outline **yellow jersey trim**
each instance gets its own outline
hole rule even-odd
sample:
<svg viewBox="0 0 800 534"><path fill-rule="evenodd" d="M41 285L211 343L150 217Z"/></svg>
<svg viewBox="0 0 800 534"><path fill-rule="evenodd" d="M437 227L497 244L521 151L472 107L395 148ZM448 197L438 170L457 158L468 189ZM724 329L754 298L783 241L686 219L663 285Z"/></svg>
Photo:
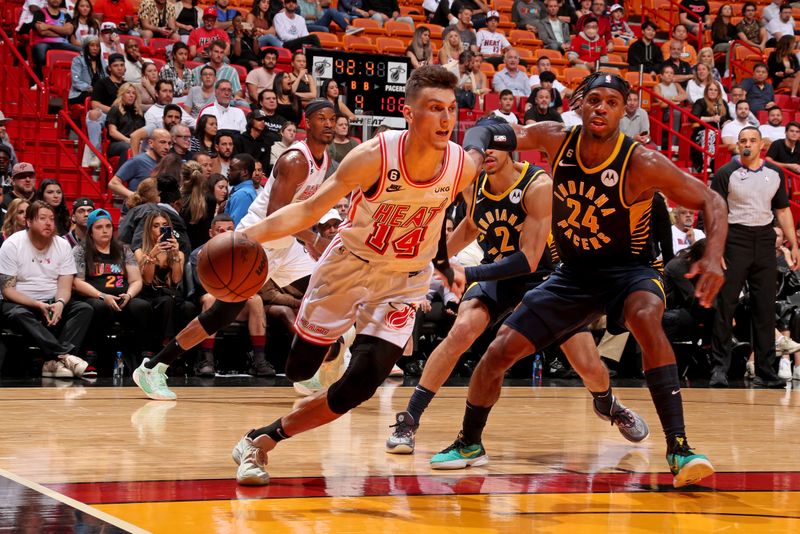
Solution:
<svg viewBox="0 0 800 534"><path fill-rule="evenodd" d="M488 179L488 174L481 185L481 189L485 197L489 198L490 200L497 201L503 200L505 198L518 186L526 174L530 164L529 162L525 162L524 166L519 175L513 184L507 188L504 192L499 195L495 195L486 190L486 183Z"/></svg>
<svg viewBox="0 0 800 534"><path fill-rule="evenodd" d="M576 162L584 173L591 174L595 174L600 171L611 165L611 164L618 155L623 143L625 136L620 132L617 142L612 152L605 161L592 168L587 168L583 163L580 154L580 150L582 134L584 132L581 132L576 143Z"/></svg>

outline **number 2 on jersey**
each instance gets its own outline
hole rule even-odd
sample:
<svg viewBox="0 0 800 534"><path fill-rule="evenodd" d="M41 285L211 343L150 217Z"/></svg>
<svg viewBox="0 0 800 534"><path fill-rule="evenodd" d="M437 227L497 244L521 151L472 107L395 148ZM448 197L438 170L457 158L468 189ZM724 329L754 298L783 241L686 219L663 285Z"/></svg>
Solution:
<svg viewBox="0 0 800 534"><path fill-rule="evenodd" d="M388 225L384 223L375 222L373 226L373 230L365 241L366 245L382 255L386 253L387 249L390 243L397 258L415 258L419 252L419 246L425 236L427 227L417 227L392 240L392 237L397 227Z"/></svg>
<svg viewBox="0 0 800 534"><path fill-rule="evenodd" d="M571 198L567 198L566 203L569 208L572 209L572 212L567 220L569 224L577 228L583 226L589 228L594 235L598 232L599 227L596 216L594 216L595 206L591 205L588 206L581 220L580 225L577 221L581 211L581 203Z"/></svg>

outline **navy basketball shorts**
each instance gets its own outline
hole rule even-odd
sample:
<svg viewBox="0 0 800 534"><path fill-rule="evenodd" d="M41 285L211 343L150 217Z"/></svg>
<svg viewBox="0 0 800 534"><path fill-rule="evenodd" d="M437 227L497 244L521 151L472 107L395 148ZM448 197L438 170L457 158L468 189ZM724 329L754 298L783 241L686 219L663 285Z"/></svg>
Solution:
<svg viewBox="0 0 800 534"><path fill-rule="evenodd" d="M504 280L475 282L470 285L462 298L462 302L470 300L478 300L486 307L491 319L489 327L493 326L507 317L519 304L526 293L540 284L550 273L538 273Z"/></svg>
<svg viewBox="0 0 800 534"><path fill-rule="evenodd" d="M626 331L623 314L625 301L630 294L639 291L648 291L665 302L663 282L658 272L648 266L632 265L597 268L593 270L576 270L562 265L544 282L525 294L520 305L504 323L524 336L538 349L565 340L605 314L607 318L608 331L614 335Z"/></svg>

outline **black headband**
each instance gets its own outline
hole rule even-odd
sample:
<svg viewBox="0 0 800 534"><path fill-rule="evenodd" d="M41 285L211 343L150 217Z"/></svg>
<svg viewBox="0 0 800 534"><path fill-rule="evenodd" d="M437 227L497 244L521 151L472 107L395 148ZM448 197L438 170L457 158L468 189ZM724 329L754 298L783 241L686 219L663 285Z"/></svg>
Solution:
<svg viewBox="0 0 800 534"><path fill-rule="evenodd" d="M315 99L310 102L307 105L304 112L306 117L310 117L313 113L327 108L335 111L333 104L329 100L325 99Z"/></svg>
<svg viewBox="0 0 800 534"><path fill-rule="evenodd" d="M630 91L629 83L616 74L608 73L597 73L600 74L591 80L586 89L586 93L596 88L604 87L616 90L621 93L625 101Z"/></svg>

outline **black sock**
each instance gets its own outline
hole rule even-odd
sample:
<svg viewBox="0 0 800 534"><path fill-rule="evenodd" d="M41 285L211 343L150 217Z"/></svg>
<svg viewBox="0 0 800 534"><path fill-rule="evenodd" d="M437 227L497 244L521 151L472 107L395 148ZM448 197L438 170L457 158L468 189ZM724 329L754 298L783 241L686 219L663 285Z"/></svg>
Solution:
<svg viewBox="0 0 800 534"><path fill-rule="evenodd" d="M482 432L486 424L488 416L492 408L491 406L485 407L474 406L467 402L462 425L462 432L463 440L470 444L481 443L482 437Z"/></svg>
<svg viewBox="0 0 800 534"><path fill-rule="evenodd" d="M180 356L186 351L178 344L177 339L173 339L154 357L145 364L145 368L152 369L159 363L165 363L166 365L170 365Z"/></svg>
<svg viewBox="0 0 800 534"><path fill-rule="evenodd" d="M685 428L678 370L676 364L671 364L649 370L645 372L646 381L668 443L676 436L685 436Z"/></svg>
<svg viewBox="0 0 800 534"><path fill-rule="evenodd" d="M601 392L596 392L590 391L590 392L594 399L594 405L599 412L605 415L610 415L614 398L610 387L606 390Z"/></svg>
<svg viewBox="0 0 800 534"><path fill-rule="evenodd" d="M290 437L285 432L282 425L282 420L279 418L270 425L253 430L247 434L253 440L262 435L266 435L276 442L281 441Z"/></svg>
<svg viewBox="0 0 800 534"><path fill-rule="evenodd" d="M429 390L421 385L417 385L407 405L407 411L410 413L414 420L416 425L419 425L419 422L424 411L435 396L435 392Z"/></svg>

